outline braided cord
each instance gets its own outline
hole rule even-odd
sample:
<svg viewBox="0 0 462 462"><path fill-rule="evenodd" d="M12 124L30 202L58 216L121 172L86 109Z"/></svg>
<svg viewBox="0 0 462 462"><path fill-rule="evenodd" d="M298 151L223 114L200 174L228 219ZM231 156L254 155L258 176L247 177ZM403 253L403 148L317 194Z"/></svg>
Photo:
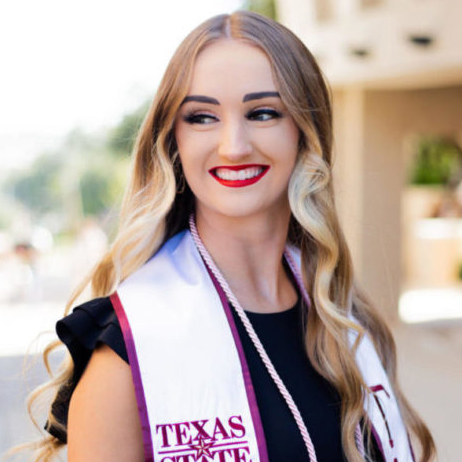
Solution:
<svg viewBox="0 0 462 462"><path fill-rule="evenodd" d="M314 446L299 410L292 397L273 365L250 322L239 302L231 290L228 284L218 268L213 261L210 255L201 240L194 222L194 217L191 215L189 223L192 236L197 248L205 262L216 278L226 295L228 299L234 307L246 330L261 358L271 377L277 386L281 394L285 400L293 416L301 434L308 452L310 462L317 462Z"/></svg>
<svg viewBox="0 0 462 462"><path fill-rule="evenodd" d="M359 422L356 427L355 433L356 445L358 449L358 450L363 458L365 457L365 450L363 437L361 429Z"/></svg>

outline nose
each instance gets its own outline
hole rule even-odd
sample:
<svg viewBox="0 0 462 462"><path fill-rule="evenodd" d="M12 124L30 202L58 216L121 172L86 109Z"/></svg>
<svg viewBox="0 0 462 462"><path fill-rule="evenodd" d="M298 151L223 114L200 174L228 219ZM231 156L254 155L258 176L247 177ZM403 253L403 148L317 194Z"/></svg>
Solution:
<svg viewBox="0 0 462 462"><path fill-rule="evenodd" d="M237 161L241 158L245 157L251 154L252 148L249 135L243 121L234 120L223 121L220 135L220 139L218 149L219 156L228 158L233 161Z"/></svg>

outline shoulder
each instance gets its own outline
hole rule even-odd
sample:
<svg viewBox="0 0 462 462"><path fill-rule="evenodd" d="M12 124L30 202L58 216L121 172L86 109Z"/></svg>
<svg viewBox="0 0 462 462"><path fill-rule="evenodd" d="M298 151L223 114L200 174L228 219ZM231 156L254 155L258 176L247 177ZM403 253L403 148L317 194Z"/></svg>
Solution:
<svg viewBox="0 0 462 462"><path fill-rule="evenodd" d="M66 383L61 386L52 404L51 410L54 417L63 427L47 426L47 431L65 443L67 438L67 426L70 400L86 369L90 362L95 361L99 362L101 357L108 357L117 356L121 361L126 363L128 369L128 357L123 337L118 320L109 297L105 297L92 300L74 308L73 312L60 320L56 326L57 335L69 351L72 358L73 366L72 375ZM106 350L111 350L111 355Z"/></svg>
<svg viewBox="0 0 462 462"><path fill-rule="evenodd" d="M72 395L69 408L68 431L68 449L69 461L106 461L117 460L133 462L143 460L142 432L138 414L136 398L129 365L118 356L112 349L105 345L101 345L94 351L84 372Z"/></svg>

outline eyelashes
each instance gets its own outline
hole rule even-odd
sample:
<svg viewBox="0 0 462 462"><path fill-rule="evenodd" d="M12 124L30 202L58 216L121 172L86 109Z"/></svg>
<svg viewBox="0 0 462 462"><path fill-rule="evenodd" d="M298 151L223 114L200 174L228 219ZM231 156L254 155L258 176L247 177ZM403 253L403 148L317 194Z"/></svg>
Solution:
<svg viewBox="0 0 462 462"><path fill-rule="evenodd" d="M249 120L264 121L273 119L277 119L282 117L282 114L277 111L273 109L265 108L260 109L254 110L249 112L246 116Z"/></svg>
<svg viewBox="0 0 462 462"><path fill-rule="evenodd" d="M191 112L183 116L183 121L190 124L208 124L218 120L216 117L209 114L203 113Z"/></svg>
<svg viewBox="0 0 462 462"><path fill-rule="evenodd" d="M260 109L252 110L247 113L245 117L249 120L254 121L258 121L262 122L281 118L282 114L278 111L268 108L262 108ZM187 113L182 117L183 121L189 124L208 124L219 121L218 117L211 114L192 111Z"/></svg>

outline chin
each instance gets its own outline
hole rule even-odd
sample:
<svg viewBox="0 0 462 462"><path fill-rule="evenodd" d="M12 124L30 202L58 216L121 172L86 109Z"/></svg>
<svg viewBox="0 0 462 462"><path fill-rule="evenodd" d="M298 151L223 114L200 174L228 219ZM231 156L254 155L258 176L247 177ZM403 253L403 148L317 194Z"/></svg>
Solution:
<svg viewBox="0 0 462 462"><path fill-rule="evenodd" d="M260 203L256 204L249 203L249 201L237 201L232 204L223 204L205 205L201 207L199 213L205 217L212 216L216 218L236 220L260 219L266 216L272 219L280 214L286 214L280 207L271 207L266 204L264 205Z"/></svg>

